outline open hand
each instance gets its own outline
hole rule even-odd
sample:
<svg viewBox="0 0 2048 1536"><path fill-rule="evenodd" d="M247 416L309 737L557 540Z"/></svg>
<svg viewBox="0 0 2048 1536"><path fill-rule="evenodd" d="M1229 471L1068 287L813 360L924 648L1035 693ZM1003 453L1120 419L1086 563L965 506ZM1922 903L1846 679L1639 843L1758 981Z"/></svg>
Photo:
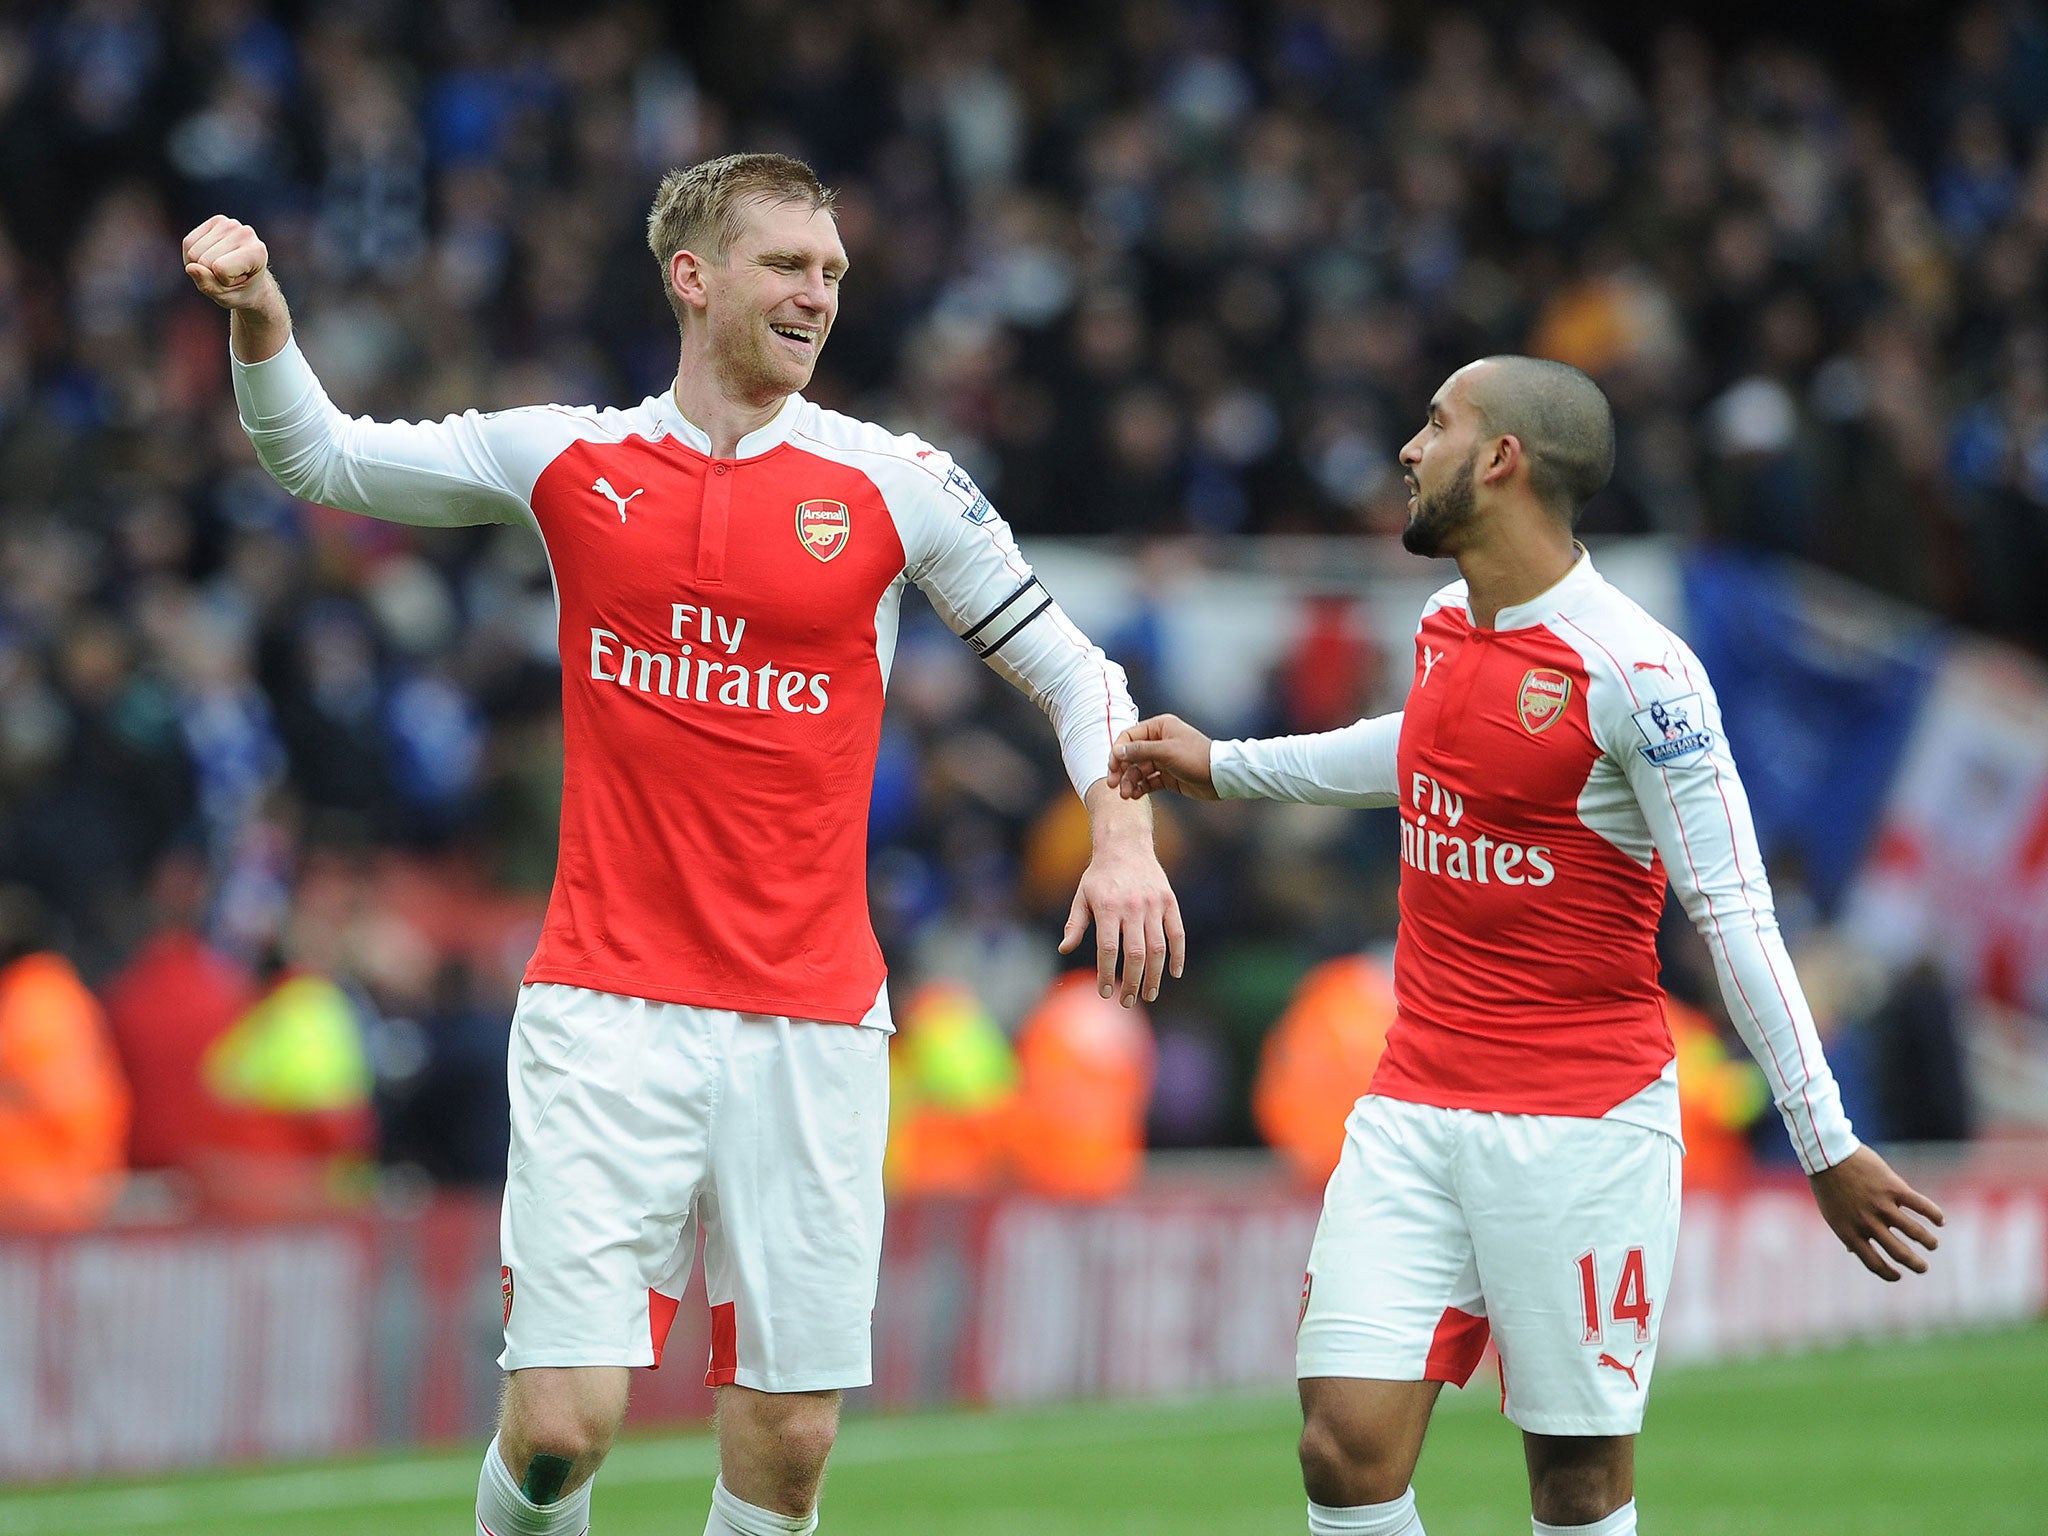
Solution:
<svg viewBox="0 0 2048 1536"><path fill-rule="evenodd" d="M1078 949L1092 920L1096 931L1096 965L1099 994L1108 999L1115 992L1122 1006L1129 1007L1139 1000L1156 1001L1163 976L1183 974L1185 935L1177 900L1155 852L1150 807L1124 803L1104 780L1097 782L1085 796L1091 819L1092 857L1073 898L1059 948L1062 955Z"/></svg>
<svg viewBox="0 0 2048 1536"><path fill-rule="evenodd" d="M1212 800L1219 798L1211 777L1211 739L1173 714L1150 717L1122 732L1114 742L1108 780L1123 798L1136 799L1165 789L1193 798Z"/></svg>
<svg viewBox="0 0 2048 1536"><path fill-rule="evenodd" d="M1926 1273L1929 1264L1923 1254L1938 1248L1938 1238L1918 1217L1940 1227L1945 1219L1938 1205L1905 1182L1874 1150L1863 1146L1835 1167L1810 1176L1810 1183L1824 1219L1846 1247L1869 1271L1887 1281L1898 1281L1902 1275L1893 1262L1917 1273Z"/></svg>

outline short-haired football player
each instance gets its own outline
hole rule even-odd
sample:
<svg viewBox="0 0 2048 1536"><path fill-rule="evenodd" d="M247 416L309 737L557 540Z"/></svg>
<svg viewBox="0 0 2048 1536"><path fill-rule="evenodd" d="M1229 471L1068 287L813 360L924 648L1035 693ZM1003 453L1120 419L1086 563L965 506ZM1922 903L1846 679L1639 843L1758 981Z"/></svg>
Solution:
<svg viewBox="0 0 2048 1536"><path fill-rule="evenodd" d="M843 1389L867 1383L880 1248L889 1012L864 890L868 802L901 598L914 582L976 653L1045 708L1092 821L1093 849L1061 945L1072 950L1094 919L1100 987L1130 1003L1181 970L1182 924L1152 845L1150 819L1105 781L1112 735L1136 718L1123 676L1053 603L977 484L942 451L802 399L835 319L847 263L827 191L800 161L760 154L727 156L667 176L653 204L647 235L681 333L674 387L627 409L540 406L413 424L350 419L332 405L292 337L290 315L255 230L217 215L185 237L187 274L230 314L235 396L261 462L289 490L312 501L415 525L507 523L543 540L558 598L566 766L558 876L512 1024L512 1142L501 1232L508 1391L475 1506L483 1536L580 1536L589 1526L590 1484L625 1411L629 1367L656 1364L703 1235L721 1463L707 1534L810 1532Z"/></svg>
<svg viewBox="0 0 2048 1536"><path fill-rule="evenodd" d="M1607 399L1578 369L1525 357L1487 357L1452 374L1400 456L1414 494L1403 544L1418 555L1454 557L1463 578L1430 599L1416 634L1413 682L1403 712L1322 734L1216 743L1173 716L1149 719L1118 738L1119 790L1400 807L1400 922L1394 962L1398 1013L1370 1091L1355 1107L1310 1256L1297 1344L1310 1531L1321 1536L1420 1536L1410 1480L1441 1383L1468 1380L1490 1334L1502 1360L1505 1413L1523 1430L1536 1536L1623 1536L1636 1530L1632 1467L1678 1235L1681 1152L1675 1054L1662 1006L1654 939L1668 878L1711 951L1729 1013L1768 1077L1824 1218L1853 1254L1884 1280L1924 1269L1942 1213L1854 1137L1779 933L1753 827L1710 683L1689 647L1599 576L1572 532L1578 512L1612 473L1615 428Z"/></svg>

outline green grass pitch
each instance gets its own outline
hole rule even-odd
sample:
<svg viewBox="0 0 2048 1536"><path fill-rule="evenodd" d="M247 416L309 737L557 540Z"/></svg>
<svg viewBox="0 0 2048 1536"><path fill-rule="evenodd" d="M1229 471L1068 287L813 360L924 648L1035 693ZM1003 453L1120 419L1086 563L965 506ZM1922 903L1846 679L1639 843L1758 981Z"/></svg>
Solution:
<svg viewBox="0 0 2048 1536"><path fill-rule="evenodd" d="M1661 1536L2035 1536L2048 1532L2048 1325L2020 1330L1661 1372L1638 1457L1644 1531ZM831 1536L1107 1536L1249 1536L1306 1530L1292 1455L1297 1413L1287 1397L1259 1396L1159 1405L1088 1405L1058 1410L849 1418L828 1485L823 1530ZM477 1447L456 1452L0 1494L0 1536L72 1536L123 1531L145 1536L355 1536L456 1536L470 1529ZM1528 1530L1518 1439L1483 1386L1442 1400L1416 1483L1430 1536L1491 1536ZM692 1536L700 1530L715 1462L702 1433L630 1439L616 1450L595 1497L593 1536Z"/></svg>

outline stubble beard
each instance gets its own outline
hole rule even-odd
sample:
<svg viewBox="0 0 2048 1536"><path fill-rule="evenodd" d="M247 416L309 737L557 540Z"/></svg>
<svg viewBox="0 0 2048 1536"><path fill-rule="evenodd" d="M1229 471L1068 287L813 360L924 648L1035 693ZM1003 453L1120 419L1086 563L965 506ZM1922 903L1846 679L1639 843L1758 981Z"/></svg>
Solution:
<svg viewBox="0 0 2048 1536"><path fill-rule="evenodd" d="M764 321L760 334L729 335L715 339L716 365L723 391L729 398L751 402L768 400L798 392L808 385L820 346L813 349L812 366L798 375L775 350L781 343Z"/></svg>
<svg viewBox="0 0 2048 1536"><path fill-rule="evenodd" d="M1453 554L1476 515L1476 449L1443 489L1432 495L1422 493L1418 482L1417 510L1402 530L1401 540L1405 549L1420 556L1434 558Z"/></svg>

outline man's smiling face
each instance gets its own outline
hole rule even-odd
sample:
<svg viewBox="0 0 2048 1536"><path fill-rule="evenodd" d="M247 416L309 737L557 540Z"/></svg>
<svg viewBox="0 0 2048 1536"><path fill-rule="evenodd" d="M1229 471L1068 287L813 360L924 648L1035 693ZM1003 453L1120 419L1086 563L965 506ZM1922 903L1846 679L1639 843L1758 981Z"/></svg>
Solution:
<svg viewBox="0 0 2048 1536"><path fill-rule="evenodd" d="M744 205L741 233L730 244L722 261L702 265L711 358L725 394L734 399L757 405L806 388L837 313L840 281L849 263L830 212L800 203L757 198Z"/></svg>

